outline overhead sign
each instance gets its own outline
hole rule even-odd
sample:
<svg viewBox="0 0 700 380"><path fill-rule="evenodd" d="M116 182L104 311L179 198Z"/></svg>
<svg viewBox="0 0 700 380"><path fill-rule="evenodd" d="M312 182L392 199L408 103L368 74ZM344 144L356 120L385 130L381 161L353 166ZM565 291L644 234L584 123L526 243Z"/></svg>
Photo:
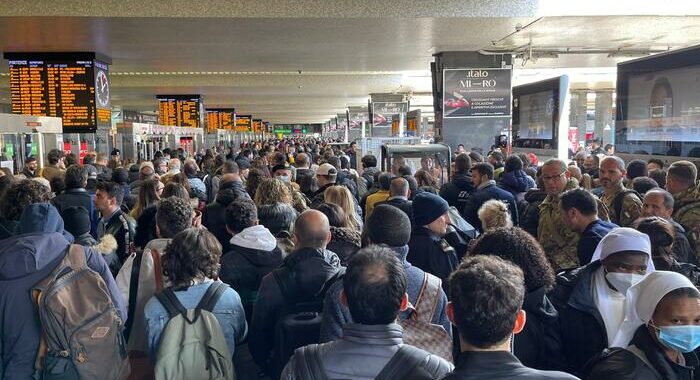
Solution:
<svg viewBox="0 0 700 380"><path fill-rule="evenodd" d="M369 114L365 111L360 112L349 112L349 130L361 130L364 121L366 125L369 121Z"/></svg>
<svg viewBox="0 0 700 380"><path fill-rule="evenodd" d="M399 117L404 117L408 110L408 102L372 102L372 124L374 128L390 128L395 115Z"/></svg>
<svg viewBox="0 0 700 380"><path fill-rule="evenodd" d="M253 124L253 132L256 133L262 133L262 120L260 119L253 119L252 126Z"/></svg>
<svg viewBox="0 0 700 380"><path fill-rule="evenodd" d="M105 58L98 59L96 53L5 53L4 58L9 60L11 105L13 114L62 117L64 133L85 133L94 132L98 126L111 127L110 86L108 64L101 60L109 60Z"/></svg>
<svg viewBox="0 0 700 380"><path fill-rule="evenodd" d="M484 69L443 69L443 118L493 117L511 117L511 69L488 68Z"/></svg>
<svg viewBox="0 0 700 380"><path fill-rule="evenodd" d="M214 108L210 109L206 109L207 127L208 132L214 132L217 130L232 130L234 129L236 117L234 108Z"/></svg>
<svg viewBox="0 0 700 380"><path fill-rule="evenodd" d="M164 125L171 126L192 127L196 128L201 126L201 116L200 112L202 104L200 95L156 95L159 102L159 124Z"/></svg>
<svg viewBox="0 0 700 380"><path fill-rule="evenodd" d="M238 132L251 132L252 130L252 116L250 115L236 115L236 122L235 131Z"/></svg>

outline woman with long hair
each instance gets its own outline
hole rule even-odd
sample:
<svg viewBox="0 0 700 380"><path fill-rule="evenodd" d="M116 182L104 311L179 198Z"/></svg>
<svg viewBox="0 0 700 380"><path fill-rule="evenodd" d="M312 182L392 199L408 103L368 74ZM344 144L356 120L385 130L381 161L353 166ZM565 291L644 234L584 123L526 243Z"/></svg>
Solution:
<svg viewBox="0 0 700 380"><path fill-rule="evenodd" d="M254 197L255 204L259 207L263 205L273 204L276 202L281 202L286 204L293 205L292 195L288 186L280 180L267 178L263 180L257 188Z"/></svg>
<svg viewBox="0 0 700 380"><path fill-rule="evenodd" d="M362 222L360 217L355 210L355 203L354 198L348 189L344 186L330 186L324 193L324 199L326 203L330 203L338 205L343 210L344 214L345 224L349 227L358 231L362 231Z"/></svg>
<svg viewBox="0 0 700 380"><path fill-rule="evenodd" d="M260 170L256 168L251 168L248 175L245 186L246 192L251 196L249 197L254 198L256 194L258 186L259 186L265 177L264 173Z"/></svg>
<svg viewBox="0 0 700 380"><path fill-rule="evenodd" d="M157 204L163 191L165 186L160 181L155 179L153 179L144 181L139 190L137 201L130 214L134 219L138 219L142 214L146 208L152 205Z"/></svg>
<svg viewBox="0 0 700 380"><path fill-rule="evenodd" d="M648 235L651 243L652 259L657 270L671 271L683 274L685 276L696 285L700 285L700 269L695 264L679 262L673 250L676 232L672 224L668 221L659 217L645 217L637 220L634 225L637 230Z"/></svg>
<svg viewBox="0 0 700 380"><path fill-rule="evenodd" d="M428 171L423 169L419 169L414 175L416 181L419 188L427 187L431 187L439 190L437 182L433 176Z"/></svg>

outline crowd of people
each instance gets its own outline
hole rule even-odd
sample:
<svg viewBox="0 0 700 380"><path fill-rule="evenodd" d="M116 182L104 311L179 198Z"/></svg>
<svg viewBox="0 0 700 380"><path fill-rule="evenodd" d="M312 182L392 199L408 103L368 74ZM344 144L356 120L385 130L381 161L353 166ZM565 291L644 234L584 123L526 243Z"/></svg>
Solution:
<svg viewBox="0 0 700 380"><path fill-rule="evenodd" d="M700 345L700 192L696 166L688 161L635 160L628 162L596 146L576 152L571 163L553 158L540 163L534 154L511 154L495 150L484 156L461 145L450 163L451 179L444 183L432 157L423 157L417 169L402 157L394 157L388 171L380 171L375 155L360 156L355 142L344 150L323 140L302 138L249 142L233 148L215 147L188 158L181 149L157 151L154 160L125 164L118 150L79 157L56 150L49 151L43 168L30 156L20 174L0 171L0 379L65 378L106 379L466 379L700 379L697 350Z"/></svg>

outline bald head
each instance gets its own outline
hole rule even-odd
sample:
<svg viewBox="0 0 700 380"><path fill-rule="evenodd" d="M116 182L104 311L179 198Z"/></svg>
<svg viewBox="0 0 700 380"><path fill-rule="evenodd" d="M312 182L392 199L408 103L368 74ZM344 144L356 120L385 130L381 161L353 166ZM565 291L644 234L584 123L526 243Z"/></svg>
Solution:
<svg viewBox="0 0 700 380"><path fill-rule="evenodd" d="M302 248L325 249L331 237L329 221L326 215L316 210L307 210L299 215L295 222L294 229L294 235L297 249Z"/></svg>
<svg viewBox="0 0 700 380"><path fill-rule="evenodd" d="M408 197L410 188L407 180L401 177L397 177L392 180L390 186L390 196L401 196Z"/></svg>

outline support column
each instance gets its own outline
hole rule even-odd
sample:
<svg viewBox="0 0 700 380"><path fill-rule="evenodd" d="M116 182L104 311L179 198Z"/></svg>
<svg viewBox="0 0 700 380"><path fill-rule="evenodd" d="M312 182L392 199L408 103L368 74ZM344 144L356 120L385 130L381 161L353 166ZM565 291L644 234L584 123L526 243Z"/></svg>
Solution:
<svg viewBox="0 0 700 380"><path fill-rule="evenodd" d="M578 140L579 142L583 141L585 145L586 123L587 99L588 90L571 90L571 103L570 124L570 128L574 127L578 129Z"/></svg>
<svg viewBox="0 0 700 380"><path fill-rule="evenodd" d="M444 87L443 69L478 69L501 68L512 69L512 56L508 54L498 55L484 55L474 51L468 52L441 52L434 55L436 61L431 64L431 69L433 81L433 95L435 114L434 123L435 141L447 143L454 151L458 144L464 144L467 150L472 149L485 153L489 151L495 142L495 137L502 134L508 134L511 123L511 117L510 113L502 117L443 118L444 111L443 106L443 91Z"/></svg>
<svg viewBox="0 0 700 380"><path fill-rule="evenodd" d="M608 143L612 143L614 139L613 102L613 90L601 90L596 91L595 110L595 127L594 132L596 138L602 139L602 146Z"/></svg>

